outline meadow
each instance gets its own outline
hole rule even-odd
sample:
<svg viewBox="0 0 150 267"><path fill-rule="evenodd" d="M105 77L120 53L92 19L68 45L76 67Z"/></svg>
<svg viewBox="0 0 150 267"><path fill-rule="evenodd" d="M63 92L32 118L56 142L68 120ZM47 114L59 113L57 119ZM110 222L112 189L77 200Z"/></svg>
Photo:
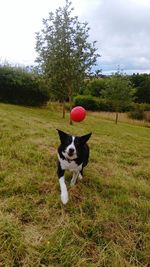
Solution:
<svg viewBox="0 0 150 267"><path fill-rule="evenodd" d="M97 113L89 112L86 119L82 122L69 125L69 114L62 120L60 110L57 106L46 108L30 108L5 104L0 104L0 267L105 267L150 267L150 128L119 121L118 126L111 120L107 120ZM59 143L57 128L70 133L80 135L92 132L92 136L89 141L90 151L90 160L85 172L83 181L78 181L74 187L70 187L70 174L66 173L66 180L69 191L69 203L64 207L60 201L60 194L59 185L56 173L57 157L57 147Z"/></svg>

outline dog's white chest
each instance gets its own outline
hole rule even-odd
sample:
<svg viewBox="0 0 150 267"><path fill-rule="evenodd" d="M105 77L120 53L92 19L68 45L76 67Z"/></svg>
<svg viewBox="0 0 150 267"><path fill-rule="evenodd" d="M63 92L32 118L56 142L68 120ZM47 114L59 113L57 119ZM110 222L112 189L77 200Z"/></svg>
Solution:
<svg viewBox="0 0 150 267"><path fill-rule="evenodd" d="M75 163L77 162L73 161L70 161L70 162L64 159L62 159L58 156L60 164L62 169L71 171L76 172L80 171L82 168L82 164L79 165Z"/></svg>

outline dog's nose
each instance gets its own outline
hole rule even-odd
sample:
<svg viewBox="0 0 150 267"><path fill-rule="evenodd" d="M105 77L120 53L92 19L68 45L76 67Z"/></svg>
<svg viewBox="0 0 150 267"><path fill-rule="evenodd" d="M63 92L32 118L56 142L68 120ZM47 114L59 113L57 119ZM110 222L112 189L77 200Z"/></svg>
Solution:
<svg viewBox="0 0 150 267"><path fill-rule="evenodd" d="M72 155L73 155L74 151L74 148L69 148L69 154Z"/></svg>

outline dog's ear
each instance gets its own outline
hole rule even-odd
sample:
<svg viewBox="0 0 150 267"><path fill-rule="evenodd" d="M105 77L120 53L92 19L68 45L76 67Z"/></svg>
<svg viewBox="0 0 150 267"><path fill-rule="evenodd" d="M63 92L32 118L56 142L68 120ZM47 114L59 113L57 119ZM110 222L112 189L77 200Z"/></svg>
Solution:
<svg viewBox="0 0 150 267"><path fill-rule="evenodd" d="M92 134L93 133L90 133L86 135L80 137L80 141L83 145L84 144L88 141Z"/></svg>
<svg viewBox="0 0 150 267"><path fill-rule="evenodd" d="M58 129L57 129L61 143L63 143L63 142L68 136L68 134Z"/></svg>

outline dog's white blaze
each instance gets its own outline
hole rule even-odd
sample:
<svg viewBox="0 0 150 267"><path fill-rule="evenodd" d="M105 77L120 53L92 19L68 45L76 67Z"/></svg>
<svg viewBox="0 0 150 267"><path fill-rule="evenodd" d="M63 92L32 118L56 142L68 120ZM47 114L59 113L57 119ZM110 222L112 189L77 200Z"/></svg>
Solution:
<svg viewBox="0 0 150 267"><path fill-rule="evenodd" d="M66 151L68 152L70 148L74 149L76 151L75 145L74 142L75 138L76 137L72 136L72 143L67 147Z"/></svg>
<svg viewBox="0 0 150 267"><path fill-rule="evenodd" d="M62 151L63 156L68 159L72 160L77 158L77 153L76 148L74 142L75 138L76 137L72 136L72 140L71 144L66 147L65 151ZM74 149L74 152L72 156L69 156L69 149Z"/></svg>
<svg viewBox="0 0 150 267"><path fill-rule="evenodd" d="M61 192L61 200L63 204L66 204L68 201L68 193L67 188L65 183L65 179L63 175L59 180Z"/></svg>

